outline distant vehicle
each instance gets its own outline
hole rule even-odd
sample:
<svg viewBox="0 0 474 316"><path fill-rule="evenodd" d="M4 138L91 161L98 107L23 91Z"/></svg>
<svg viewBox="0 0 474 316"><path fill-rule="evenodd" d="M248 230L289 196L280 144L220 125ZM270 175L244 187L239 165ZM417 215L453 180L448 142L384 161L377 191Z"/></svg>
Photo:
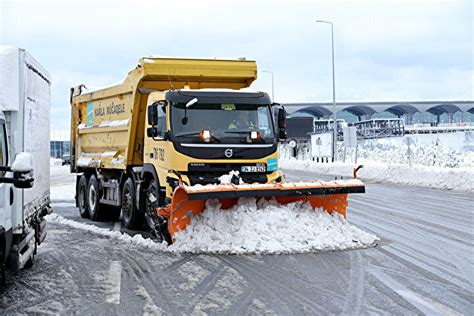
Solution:
<svg viewBox="0 0 474 316"><path fill-rule="evenodd" d="M50 78L48 72L23 49L0 46L0 63L2 67L0 74L0 282L5 285L5 273L7 262L11 271L16 272L25 267L31 267L38 247L46 238L46 221L43 217L50 213L49 135L50 101Z"/></svg>
<svg viewBox="0 0 474 316"><path fill-rule="evenodd" d="M70 165L71 163L70 158L70 154L65 154L63 155L62 156L62 165Z"/></svg>

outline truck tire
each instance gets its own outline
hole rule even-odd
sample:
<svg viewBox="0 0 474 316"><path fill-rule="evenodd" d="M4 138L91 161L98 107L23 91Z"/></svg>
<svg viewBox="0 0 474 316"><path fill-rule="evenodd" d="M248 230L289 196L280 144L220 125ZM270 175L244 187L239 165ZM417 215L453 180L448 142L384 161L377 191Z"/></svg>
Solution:
<svg viewBox="0 0 474 316"><path fill-rule="evenodd" d="M83 218L87 218L89 217L89 213L87 199L87 178L83 175L82 175L79 180L78 186L77 187L77 191L78 205L80 216Z"/></svg>
<svg viewBox="0 0 474 316"><path fill-rule="evenodd" d="M98 221L100 218L101 213L100 206L100 194L99 187L97 179L95 175L91 175L91 176L88 182L87 195L87 202L89 213L90 218L94 221Z"/></svg>
<svg viewBox="0 0 474 316"><path fill-rule="evenodd" d="M152 229L161 244L162 241L166 241L170 245L172 244L172 240L167 227L167 223L166 219L156 216L156 208L160 206L159 199L160 199L159 195L158 184L155 180L151 180L144 191L141 201L145 204L144 208L147 215L147 225ZM148 192L152 192L155 197L154 201L151 201Z"/></svg>
<svg viewBox="0 0 474 316"><path fill-rule="evenodd" d="M125 227L129 229L137 229L142 227L144 219L144 213L137 209L135 201L136 201L136 191L134 183L131 178L127 178L123 185L121 203L122 201L122 222Z"/></svg>

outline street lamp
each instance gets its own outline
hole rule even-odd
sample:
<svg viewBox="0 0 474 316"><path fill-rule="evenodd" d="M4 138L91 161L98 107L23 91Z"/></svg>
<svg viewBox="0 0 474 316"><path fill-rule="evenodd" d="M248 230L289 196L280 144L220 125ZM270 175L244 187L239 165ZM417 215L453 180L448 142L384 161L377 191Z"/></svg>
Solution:
<svg viewBox="0 0 474 316"><path fill-rule="evenodd" d="M273 71L268 71L264 70L261 72L265 73L269 73L271 74L272 90L272 102L275 102L274 95L274 84Z"/></svg>
<svg viewBox="0 0 474 316"><path fill-rule="evenodd" d="M332 55L332 74L333 96L333 112L334 116L333 135L333 153L332 158L334 162L336 160L337 140L337 125L336 104L335 79L335 73L334 52L334 40L333 23L329 21L319 20L317 20L316 23L323 23L330 24L331 28L331 33Z"/></svg>

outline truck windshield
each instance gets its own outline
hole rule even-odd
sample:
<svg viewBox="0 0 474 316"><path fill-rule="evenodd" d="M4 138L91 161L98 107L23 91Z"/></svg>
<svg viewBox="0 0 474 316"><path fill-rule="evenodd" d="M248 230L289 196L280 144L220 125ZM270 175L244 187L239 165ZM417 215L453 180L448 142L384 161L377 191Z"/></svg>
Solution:
<svg viewBox="0 0 474 316"><path fill-rule="evenodd" d="M269 105L231 104L194 104L185 110L185 104L173 104L171 113L172 129L174 137L189 137L194 138L199 137L199 132L203 130L209 130L214 138L228 142L239 142L253 131L258 131L262 140L268 143L272 143L273 137L272 119Z"/></svg>

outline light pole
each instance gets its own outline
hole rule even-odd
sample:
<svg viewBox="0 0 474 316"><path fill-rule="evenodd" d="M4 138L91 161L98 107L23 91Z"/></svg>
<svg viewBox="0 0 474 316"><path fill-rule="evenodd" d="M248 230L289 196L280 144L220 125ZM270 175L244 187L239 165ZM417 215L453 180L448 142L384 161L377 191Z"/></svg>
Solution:
<svg viewBox="0 0 474 316"><path fill-rule="evenodd" d="M272 102L275 102L274 95L274 82L273 71L268 71L264 70L261 72L265 73L269 73L271 74L272 90Z"/></svg>
<svg viewBox="0 0 474 316"><path fill-rule="evenodd" d="M329 21L321 20L317 20L316 23L323 23L330 24L331 28L331 35L332 57L332 74L333 96L333 113L334 117L333 132L333 153L332 158L334 162L336 160L337 142L337 124L336 103L335 81L335 72L334 51L334 40L333 23Z"/></svg>

